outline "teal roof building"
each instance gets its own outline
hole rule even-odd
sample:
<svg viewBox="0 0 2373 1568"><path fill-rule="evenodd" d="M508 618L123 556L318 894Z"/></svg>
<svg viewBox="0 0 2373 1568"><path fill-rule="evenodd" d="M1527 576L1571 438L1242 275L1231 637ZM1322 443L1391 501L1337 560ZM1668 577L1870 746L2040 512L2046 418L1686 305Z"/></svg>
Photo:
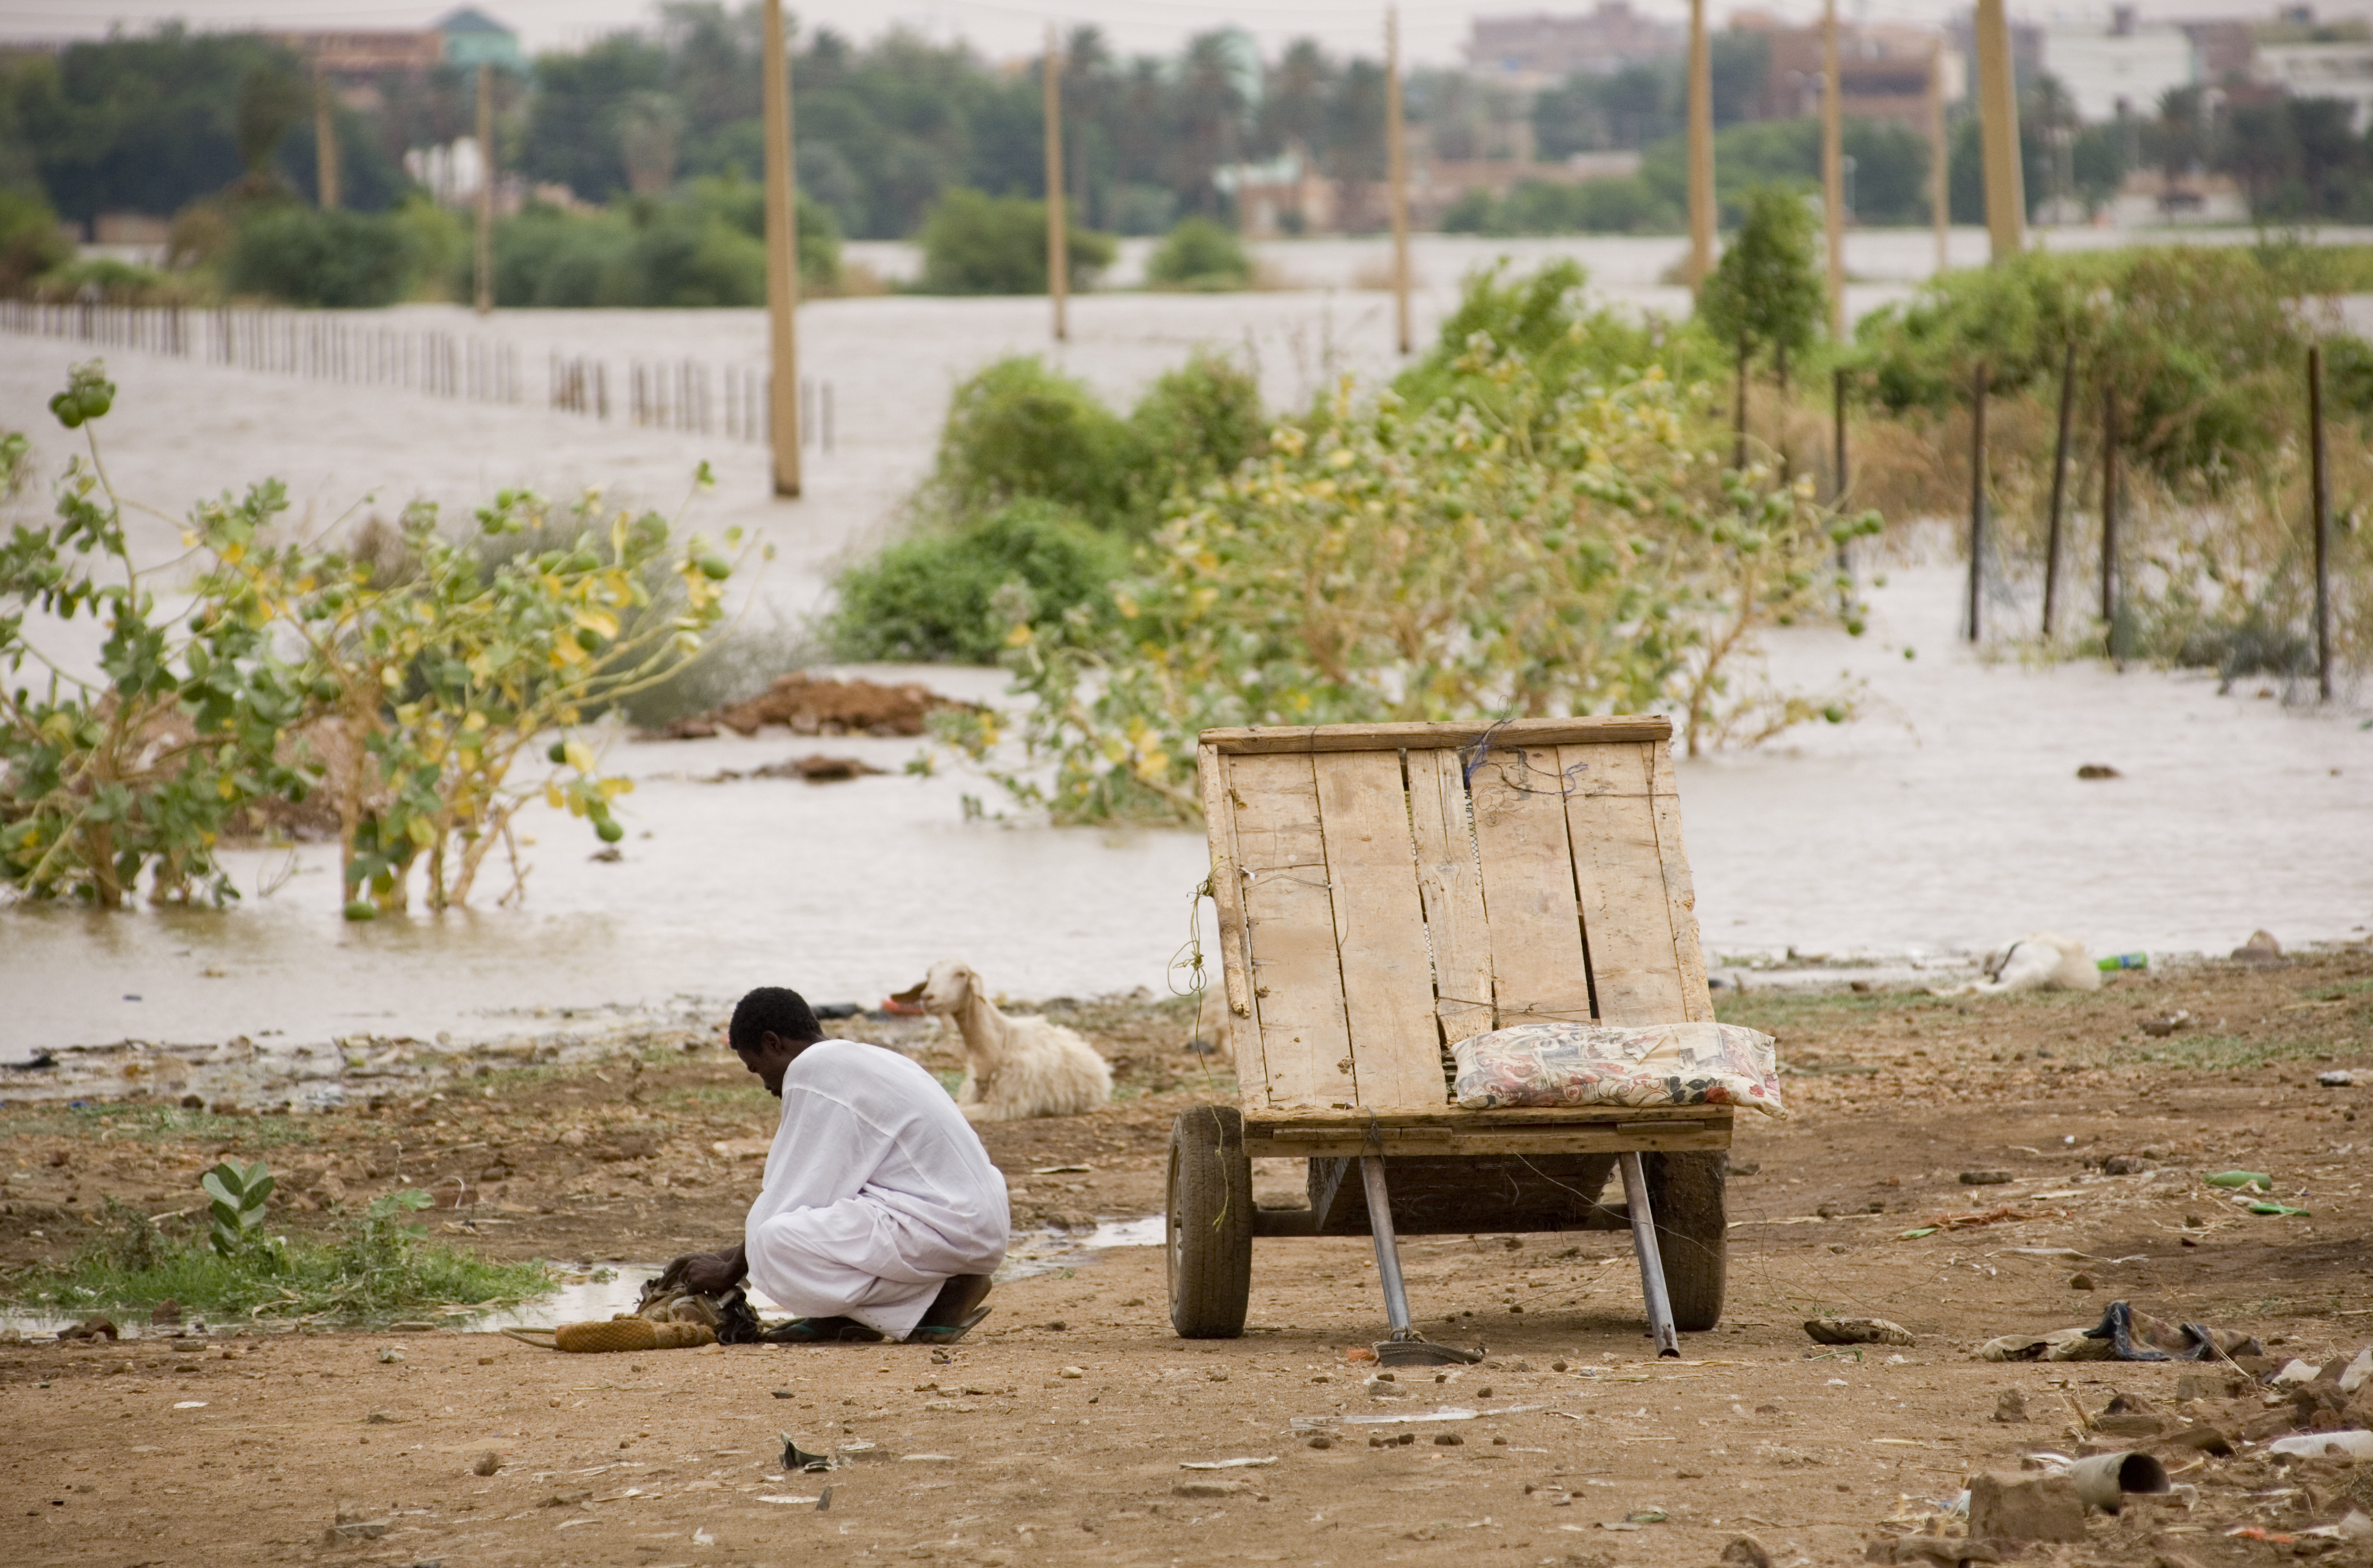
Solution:
<svg viewBox="0 0 2373 1568"><path fill-rule="evenodd" d="M483 63L506 71L524 74L529 66L515 32L474 7L462 6L434 24L434 30L443 38L445 63L471 70Z"/></svg>

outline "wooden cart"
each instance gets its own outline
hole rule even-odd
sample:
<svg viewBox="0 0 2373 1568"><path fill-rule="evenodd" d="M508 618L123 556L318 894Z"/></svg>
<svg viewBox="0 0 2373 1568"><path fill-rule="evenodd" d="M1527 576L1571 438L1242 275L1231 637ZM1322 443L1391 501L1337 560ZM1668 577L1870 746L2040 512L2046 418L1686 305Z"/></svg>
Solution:
<svg viewBox="0 0 2373 1568"><path fill-rule="evenodd" d="M1477 1034L1534 1019L1654 1024L1713 1019L1664 718L1608 718L1477 724L1386 724L1206 731L1198 753L1240 1107L1197 1106L1177 1117L1169 1163L1167 1259L1173 1327L1184 1338L1234 1338L1244 1331L1255 1236L1373 1235L1391 1328L1387 1362L1436 1359L1412 1328L1395 1235L1631 1229L1657 1351L1677 1355L1675 1330L1713 1328L1724 1300L1727 1106L1458 1110L1449 1094L1449 1046ZM1308 1160L1308 1208L1256 1209L1249 1161L1271 1155ZM1617 1169L1626 1199L1620 1208L1597 1199Z"/></svg>

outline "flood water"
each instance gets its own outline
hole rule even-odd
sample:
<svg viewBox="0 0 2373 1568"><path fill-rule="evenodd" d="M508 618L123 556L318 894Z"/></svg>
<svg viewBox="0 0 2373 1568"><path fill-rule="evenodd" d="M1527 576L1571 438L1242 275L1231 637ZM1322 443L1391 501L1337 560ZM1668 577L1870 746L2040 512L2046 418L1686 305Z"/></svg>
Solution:
<svg viewBox="0 0 2373 1568"><path fill-rule="evenodd" d="M871 1002L955 955L1011 997L1080 996L1168 986L1207 862L1199 834L1063 829L966 817L966 795L997 804L992 788L961 770L902 777L916 741L796 740L775 730L754 738L614 745L611 759L639 784L620 804L624 859L598 863L585 828L532 805L519 821L532 865L521 900L498 907L508 879L491 866L474 911L351 925L341 919L331 850L228 857L247 900L228 912L0 907L0 1061L73 1045L251 1041L290 1051L360 1036L473 1042L713 1015L750 985L787 982L818 1000ZM2098 952L2222 953L2262 925L2288 942L2362 936L2373 910L2373 737L2360 708L2318 715L2199 676L2076 664L2038 669L1956 641L1958 571L1912 564L1876 593L1869 638L1806 629L1773 640L1773 671L1786 685L1821 690L1846 673L1865 683L1863 720L1680 766L1689 847L1710 957L1759 961L1780 953L1922 960L1981 951L2037 928L2080 936ZM416 495L462 505L518 482L562 492L584 483L672 505L696 461L714 462L719 487L693 507L697 526L742 525L782 551L755 588L766 610L795 617L814 609L836 563L879 536L927 464L949 387L999 353L1042 351L1119 397L1206 343L1251 355L1273 404L1300 402L1338 371L1381 372L1393 362L1387 298L1343 287L1384 253L1372 242L1281 246L1276 263L1326 287L1233 296L1086 296L1074 303L1072 343L1049 345L1043 300L875 298L815 302L801 317L805 366L836 384L836 450L812 454L805 499L769 497L760 448L719 438L610 424L540 407L544 353L749 361L761 343L758 312L510 312L484 328L520 345L529 404L495 408L120 353L110 366L123 391L103 429L119 486L165 509L270 473L287 478L300 519L394 509ZM1618 300L1686 302L1654 282L1678 240L1426 241L1419 246L1420 336L1432 329L1467 265L1501 252L1579 256ZM53 473L68 445L41 410L77 345L12 338L0 354L0 425L40 431L41 470ZM1925 269L1925 234L1856 235L1857 302L1880 298ZM818 751L865 757L890 775L836 784L704 778ZM163 562L180 549L170 518L137 522L144 557ZM967 698L998 692L994 672L933 671L929 679ZM412 307L389 314L475 331L462 311ZM2081 763L2110 763L2122 778L2078 782Z"/></svg>

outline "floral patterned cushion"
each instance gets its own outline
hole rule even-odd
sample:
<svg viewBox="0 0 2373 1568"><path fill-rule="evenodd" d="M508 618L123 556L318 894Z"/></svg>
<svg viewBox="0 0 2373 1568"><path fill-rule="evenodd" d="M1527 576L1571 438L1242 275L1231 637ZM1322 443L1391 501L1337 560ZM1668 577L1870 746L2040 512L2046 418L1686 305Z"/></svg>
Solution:
<svg viewBox="0 0 2373 1568"><path fill-rule="evenodd" d="M1514 1026L1471 1037L1454 1046L1456 1104L1464 1109L1609 1105L1641 1107L1707 1104L1748 1106L1779 1117L1786 1115L1776 1083L1773 1037L1740 1025L1711 1023L1626 1026L1574 1023L1541 1023Z"/></svg>

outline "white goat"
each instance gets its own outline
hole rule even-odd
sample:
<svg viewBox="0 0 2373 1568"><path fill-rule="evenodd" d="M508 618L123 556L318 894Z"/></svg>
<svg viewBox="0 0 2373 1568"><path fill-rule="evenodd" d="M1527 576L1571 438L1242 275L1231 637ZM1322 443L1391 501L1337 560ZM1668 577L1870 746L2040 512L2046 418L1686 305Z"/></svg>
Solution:
<svg viewBox="0 0 2373 1568"><path fill-rule="evenodd" d="M2020 938L2001 951L1989 954L1983 965L1985 979L1935 993L1940 995L1980 994L2045 989L2094 991L2101 987L2101 974L2082 942L2050 932L2038 932Z"/></svg>
<svg viewBox="0 0 2373 1568"><path fill-rule="evenodd" d="M954 1018L964 1040L966 1072L954 1098L965 1117L976 1122L1082 1114L1110 1102L1112 1071L1105 1059L1079 1033L1039 1016L1008 1017L990 1002L976 972L961 961L944 960L933 965L922 985L897 995L896 1000L918 1003L929 1014Z"/></svg>

